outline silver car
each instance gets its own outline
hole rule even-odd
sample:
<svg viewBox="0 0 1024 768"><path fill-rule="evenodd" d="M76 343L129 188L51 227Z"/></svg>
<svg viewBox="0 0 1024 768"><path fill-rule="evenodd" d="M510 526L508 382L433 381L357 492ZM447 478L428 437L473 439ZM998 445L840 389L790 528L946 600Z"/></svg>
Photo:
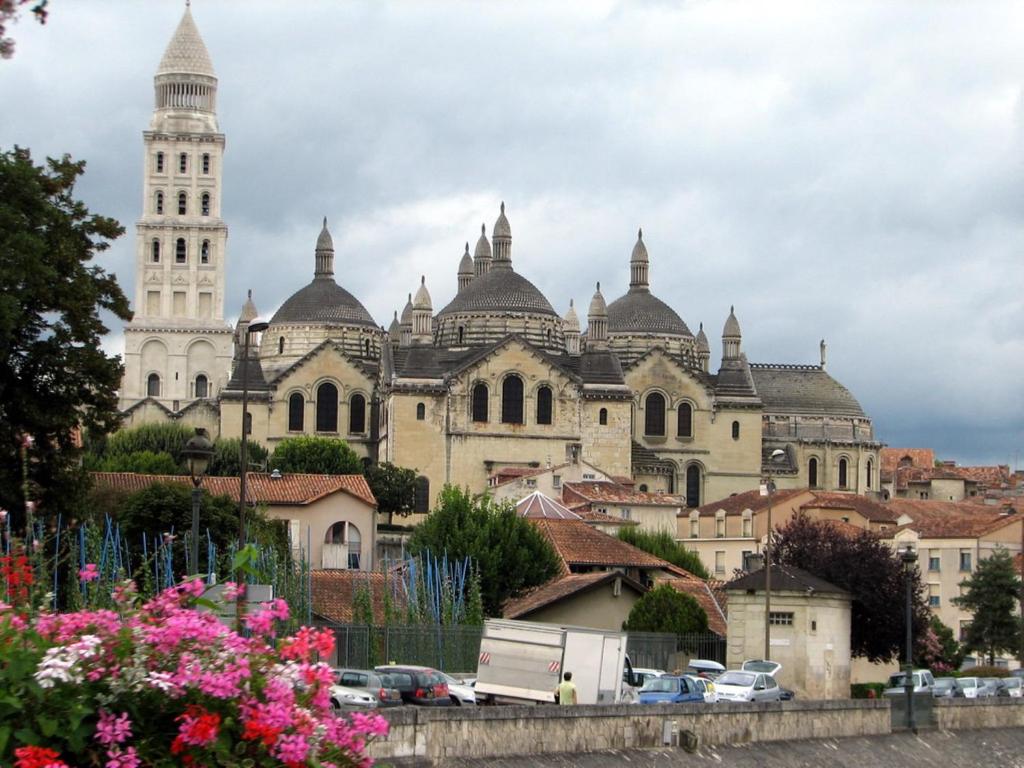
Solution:
<svg viewBox="0 0 1024 768"><path fill-rule="evenodd" d="M720 702L781 701L781 690L774 678L770 675L763 673L748 672L740 670L730 670L719 676L713 683Z"/></svg>

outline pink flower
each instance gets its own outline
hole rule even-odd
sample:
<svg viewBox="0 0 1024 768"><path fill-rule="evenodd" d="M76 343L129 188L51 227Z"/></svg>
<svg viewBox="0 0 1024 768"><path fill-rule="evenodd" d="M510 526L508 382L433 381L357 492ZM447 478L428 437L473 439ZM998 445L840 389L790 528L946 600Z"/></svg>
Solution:
<svg viewBox="0 0 1024 768"><path fill-rule="evenodd" d="M123 711L118 717L105 710L101 710L95 737L98 742L107 746L121 743L132 736L131 724L128 714Z"/></svg>
<svg viewBox="0 0 1024 768"><path fill-rule="evenodd" d="M221 597L224 602L231 602L237 600L240 595L244 593L244 586L231 581L228 581L224 583Z"/></svg>
<svg viewBox="0 0 1024 768"><path fill-rule="evenodd" d="M129 747L122 752L119 748L115 747L107 752L108 760L105 765L105 768L138 768L140 761L134 747Z"/></svg>
<svg viewBox="0 0 1024 768"><path fill-rule="evenodd" d="M90 582L99 579L100 575L97 568L97 565L93 563L87 563L84 568L79 571L79 577L81 582Z"/></svg>

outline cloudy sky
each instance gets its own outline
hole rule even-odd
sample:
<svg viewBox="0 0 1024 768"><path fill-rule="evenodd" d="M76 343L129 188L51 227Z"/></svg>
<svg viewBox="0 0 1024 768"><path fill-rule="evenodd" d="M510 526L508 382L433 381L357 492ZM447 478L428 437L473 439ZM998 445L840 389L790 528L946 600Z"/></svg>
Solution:
<svg viewBox="0 0 1024 768"><path fill-rule="evenodd" d="M1015 463L1024 442L1024 4L1012 3L644 2L308 2L195 0L192 10L219 75L219 119L227 140L223 208L230 231L226 314L236 316L248 287L265 317L311 278L319 222L326 214L335 240L337 278L385 326L424 273L437 310L453 297L462 245L492 224L504 199L513 231L513 262L563 313L572 297L585 308L598 280L609 301L625 291L637 226L644 228L654 292L673 306L694 331L704 322L717 364L721 327L733 303L753 362L817 363L819 338L829 342L828 370L854 392L891 446L926 446L963 463ZM9 30L18 43L14 59L0 62L0 147L29 146L38 158L67 152L89 163L79 192L94 210L119 218L130 230L101 260L130 292L134 277L133 224L142 209L142 139L153 105L152 76L183 11L183 0L52 0L45 28L26 16ZM107 347L120 352L122 340L115 327Z"/></svg>

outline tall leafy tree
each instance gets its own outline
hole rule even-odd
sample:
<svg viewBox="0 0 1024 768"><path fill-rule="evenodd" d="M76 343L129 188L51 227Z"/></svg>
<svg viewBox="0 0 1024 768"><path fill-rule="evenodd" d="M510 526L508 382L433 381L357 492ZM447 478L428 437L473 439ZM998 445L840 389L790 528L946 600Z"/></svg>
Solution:
<svg viewBox="0 0 1024 768"><path fill-rule="evenodd" d="M91 213L74 195L74 185L86 166L67 157L47 160L46 166L35 166L28 149L0 152L0 317L0 505L10 510L15 530L24 526L25 488L44 514L67 508L68 500L81 495L75 443L79 426L107 433L119 424L116 392L123 372L119 358L103 353L100 340L108 330L100 319L99 310L107 310L125 322L131 318L128 302L113 276L89 262L124 231L114 219Z"/></svg>
<svg viewBox="0 0 1024 768"><path fill-rule="evenodd" d="M777 531L772 561L803 569L850 593L852 600L851 654L876 662L884 662L901 657L904 651L906 623L906 579L911 578L913 631L916 638L927 628L930 614L924 600L924 592L918 568L906 573L899 556L869 530L853 535L827 521L814 520L805 515L799 515Z"/></svg>
<svg viewBox="0 0 1024 768"><path fill-rule="evenodd" d="M367 481L377 501L379 511L388 515L388 524L392 523L394 514L405 517L414 511L417 475L414 470L398 466L389 462L382 462L370 467L366 473Z"/></svg>
<svg viewBox="0 0 1024 768"><path fill-rule="evenodd" d="M446 554L449 559L471 558L480 578L480 590L484 613L488 616L499 616L505 601L549 580L559 572L561 562L549 541L528 521L518 516L509 504L498 505L489 496L474 500L468 490L447 485L442 491L437 506L414 531L410 539L410 549L416 554L428 551L439 557Z"/></svg>
<svg viewBox="0 0 1024 768"><path fill-rule="evenodd" d="M1015 615L1020 589L1020 580L1017 575L1012 557L1006 549L999 549L989 557L979 561L974 573L960 584L966 590L962 596L952 600L955 604L973 613L972 621L967 629L964 645L967 649L980 651L988 655L990 664L994 664L996 655L1005 651L1016 652L1020 646L1021 620Z"/></svg>
<svg viewBox="0 0 1024 768"><path fill-rule="evenodd" d="M276 446L270 463L271 467L283 472L321 474L363 474L364 466L358 455L342 439L317 436L297 436L283 440Z"/></svg>
<svg viewBox="0 0 1024 768"><path fill-rule="evenodd" d="M710 577L698 554L687 549L676 541L671 534L666 531L653 532L642 530L637 526L625 526L619 530L618 536L621 540L686 570L695 575L705 579Z"/></svg>
<svg viewBox="0 0 1024 768"><path fill-rule="evenodd" d="M708 631L708 620L706 612L692 596L681 592L666 584L661 584L643 595L632 608L623 628L628 631L639 632L661 632L679 635L683 634Z"/></svg>

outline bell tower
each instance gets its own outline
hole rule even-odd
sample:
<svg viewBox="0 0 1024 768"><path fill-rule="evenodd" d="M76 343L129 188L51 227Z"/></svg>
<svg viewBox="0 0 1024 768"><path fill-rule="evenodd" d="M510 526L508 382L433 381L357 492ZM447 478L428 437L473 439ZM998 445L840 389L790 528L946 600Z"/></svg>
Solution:
<svg viewBox="0 0 1024 768"><path fill-rule="evenodd" d="M225 138L218 126L216 111L217 77L188 5L154 76L155 106L149 129L144 131L143 208L136 226L136 270L133 320L125 328L125 373L121 395L122 411L149 397L173 412L195 400L215 397L228 380L232 355L232 332L224 318L227 228L221 216L222 169Z"/></svg>

